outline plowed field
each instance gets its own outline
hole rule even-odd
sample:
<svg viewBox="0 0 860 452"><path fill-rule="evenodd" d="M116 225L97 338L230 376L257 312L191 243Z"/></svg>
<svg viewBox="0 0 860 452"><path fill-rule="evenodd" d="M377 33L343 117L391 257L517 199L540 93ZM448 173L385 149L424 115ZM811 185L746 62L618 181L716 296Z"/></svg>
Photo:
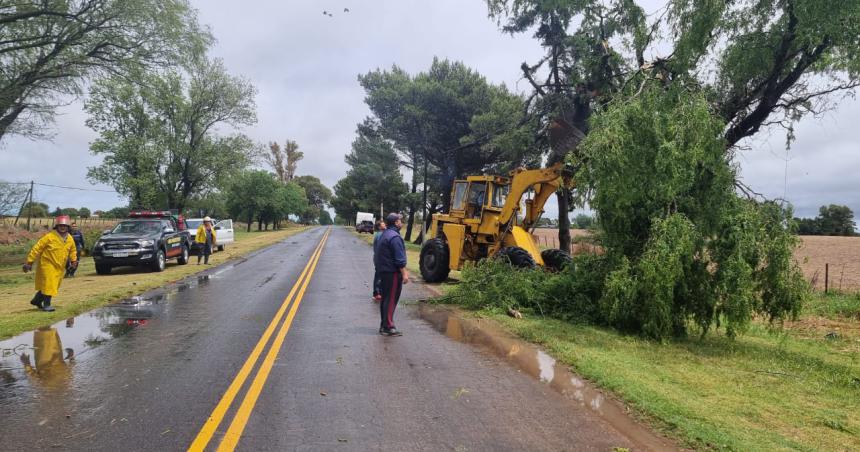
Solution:
<svg viewBox="0 0 860 452"><path fill-rule="evenodd" d="M852 292L860 290L860 237L805 236L801 236L802 244L795 253L798 262L802 269L807 280L813 283L816 290L824 290L825 280L825 266L829 263L829 286L831 290ZM542 229L535 230L535 237L541 245L554 248L558 244L557 229ZM577 254L589 251L590 245L584 244L574 244L572 253ZM587 230L571 229L571 237L589 235Z"/></svg>

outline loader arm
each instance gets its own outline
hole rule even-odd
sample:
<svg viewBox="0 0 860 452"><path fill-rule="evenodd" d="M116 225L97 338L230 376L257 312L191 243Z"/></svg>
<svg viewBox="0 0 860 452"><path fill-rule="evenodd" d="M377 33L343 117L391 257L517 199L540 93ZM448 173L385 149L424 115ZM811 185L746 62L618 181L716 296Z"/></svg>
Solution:
<svg viewBox="0 0 860 452"><path fill-rule="evenodd" d="M562 164L559 163L551 167L542 169L526 170L521 168L513 171L510 178L510 190L506 201L499 218L499 223L503 225L508 224L518 211L522 197L533 186L535 194L534 198L526 201L526 210L523 223L523 228L528 229L536 222L543 211L543 207L551 195L564 183L562 177Z"/></svg>

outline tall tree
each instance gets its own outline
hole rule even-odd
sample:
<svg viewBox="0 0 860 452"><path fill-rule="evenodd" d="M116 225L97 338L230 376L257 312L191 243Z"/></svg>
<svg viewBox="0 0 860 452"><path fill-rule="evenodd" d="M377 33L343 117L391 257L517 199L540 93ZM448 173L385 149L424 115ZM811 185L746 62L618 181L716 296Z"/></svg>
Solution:
<svg viewBox="0 0 860 452"><path fill-rule="evenodd" d="M301 223L312 223L318 220L322 212L325 211L326 205L330 202L332 195L331 190L327 187L315 176L306 175L304 176L298 176L294 177L293 182L304 189L307 200L307 209L299 215Z"/></svg>
<svg viewBox="0 0 860 452"><path fill-rule="evenodd" d="M299 145L294 141L290 140L286 140L283 148L276 142L269 142L269 152L265 154L265 159L273 169L281 182L286 183L292 181L295 176L297 168L298 162L303 159L303 152L298 151Z"/></svg>
<svg viewBox="0 0 860 452"><path fill-rule="evenodd" d="M389 70L377 70L358 77L367 94L365 101L375 116L376 126L384 138L391 141L402 157L401 163L412 172L411 192L415 194L426 163L439 169L435 173L441 178L435 183L442 191L443 208L447 209L451 185L455 178L503 166L499 163L521 163L523 155L540 155L531 138L533 134L509 134L526 123L524 119L523 99L509 92L504 85L491 85L483 76L461 63L435 58L428 71L412 76L396 66ZM414 197L410 197L410 209L409 232L415 212ZM530 138L511 147L513 136ZM507 133L507 139L498 139Z"/></svg>
<svg viewBox="0 0 860 452"><path fill-rule="evenodd" d="M226 183L226 177L247 166L255 145L243 134L216 135L215 129L220 126L238 127L256 122L254 97L256 90L249 82L228 74L219 60L199 59L189 67L187 75L176 71L146 75L142 87L125 79L114 78L98 83L85 107L90 115L87 125L100 134L91 147L93 154L106 156L103 163L89 170L90 179L113 185L120 193L131 194L132 199L145 189L159 197L151 202L164 202L168 208L183 210L187 202L195 195L213 190Z"/></svg>
<svg viewBox="0 0 860 452"><path fill-rule="evenodd" d="M816 221L818 225L820 234L825 235L852 236L855 232L855 225L853 211L848 206L831 204L827 206L821 206Z"/></svg>
<svg viewBox="0 0 860 452"><path fill-rule="evenodd" d="M299 146L295 141L287 140L284 145L285 161L285 169L286 181L288 182L293 180L296 173L298 162L303 159L304 153L298 150Z"/></svg>
<svg viewBox="0 0 860 452"><path fill-rule="evenodd" d="M789 129L789 139L793 138L792 124L809 113L819 113L841 94L850 93L860 82L860 55L857 38L860 34L860 9L856 2L802 0L714 2L669 1L655 14L649 16L634 0L597 1L487 0L490 16L499 21L504 31L512 34L532 31L547 51L544 58L534 64L522 63L523 76L532 84L535 94L531 109L540 116L552 144L556 160L572 153L583 163L577 146L588 133L588 121L594 107L608 106L612 99L635 95L649 77L666 84L701 86L708 95L708 102L726 125L721 133L728 159L743 141L765 127L777 125ZM568 219L564 213L569 204L569 193L560 192L560 240L562 247L569 246ZM741 190L752 193L736 179L735 184Z"/></svg>
<svg viewBox="0 0 860 452"><path fill-rule="evenodd" d="M227 198L226 205L231 215L247 223L247 230L250 231L252 222L257 221L259 230L263 229L264 225L273 224L277 225L290 215L298 215L306 209L307 203L304 191L301 187L294 183L283 184L273 175L264 171L257 170L244 172L235 178L227 191Z"/></svg>
<svg viewBox="0 0 860 452"><path fill-rule="evenodd" d="M399 170L397 155L391 144L387 141L372 127L366 122L358 127L358 135L352 145L352 150L344 159L350 167L346 177L338 181L334 188L334 195L331 204L339 218L354 219L356 212L379 212L383 207L386 212L399 211L404 207L403 198L407 192L407 187Z"/></svg>
<svg viewBox="0 0 860 452"><path fill-rule="evenodd" d="M187 55L200 52L212 42L211 36L197 24L196 13L185 0L78 0L64 1L41 0L37 1L5 2L0 6L0 87L0 141L8 134L19 134L31 137L46 137L46 124L52 120L56 106L67 102L67 96L79 96L87 79L108 74L131 74L143 68L168 66L185 59Z"/></svg>

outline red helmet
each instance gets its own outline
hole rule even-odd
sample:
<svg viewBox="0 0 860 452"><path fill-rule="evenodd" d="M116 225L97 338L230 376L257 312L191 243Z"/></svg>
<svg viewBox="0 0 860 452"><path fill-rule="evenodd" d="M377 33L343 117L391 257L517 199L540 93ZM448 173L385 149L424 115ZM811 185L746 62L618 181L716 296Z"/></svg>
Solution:
<svg viewBox="0 0 860 452"><path fill-rule="evenodd" d="M55 218L54 228L55 228L60 225L63 225L70 226L71 220L69 216L67 215L60 215Z"/></svg>

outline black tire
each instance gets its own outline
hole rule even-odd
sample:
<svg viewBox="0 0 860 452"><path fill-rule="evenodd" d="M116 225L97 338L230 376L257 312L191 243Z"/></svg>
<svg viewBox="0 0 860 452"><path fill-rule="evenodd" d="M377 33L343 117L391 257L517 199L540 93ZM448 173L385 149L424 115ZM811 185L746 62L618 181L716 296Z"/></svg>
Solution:
<svg viewBox="0 0 860 452"><path fill-rule="evenodd" d="M569 253L559 249L547 249L541 252L541 256L544 262L546 269L553 271L560 271L573 261Z"/></svg>
<svg viewBox="0 0 860 452"><path fill-rule="evenodd" d="M436 238L427 241L422 245L420 256L420 270L424 281L432 283L440 282L446 280L450 271L449 264L449 249L447 244L442 239Z"/></svg>
<svg viewBox="0 0 860 452"><path fill-rule="evenodd" d="M166 267L166 260L164 251L159 248L151 265L151 270L155 272L162 272Z"/></svg>
<svg viewBox="0 0 860 452"><path fill-rule="evenodd" d="M107 275L111 273L112 268L110 265L102 264L95 264L96 273L99 275Z"/></svg>
<svg viewBox="0 0 860 452"><path fill-rule="evenodd" d="M225 245L219 245L218 244L217 249L219 252L223 252L225 249Z"/></svg>
<svg viewBox="0 0 860 452"><path fill-rule="evenodd" d="M189 260L189 250L187 246L182 246L182 250L180 255L177 259L177 263L180 265L184 265L188 264Z"/></svg>
<svg viewBox="0 0 860 452"><path fill-rule="evenodd" d="M534 269L536 266L536 262L529 252L522 248L513 246L514 247L505 247L499 250L495 257L508 263L514 267L521 268Z"/></svg>

